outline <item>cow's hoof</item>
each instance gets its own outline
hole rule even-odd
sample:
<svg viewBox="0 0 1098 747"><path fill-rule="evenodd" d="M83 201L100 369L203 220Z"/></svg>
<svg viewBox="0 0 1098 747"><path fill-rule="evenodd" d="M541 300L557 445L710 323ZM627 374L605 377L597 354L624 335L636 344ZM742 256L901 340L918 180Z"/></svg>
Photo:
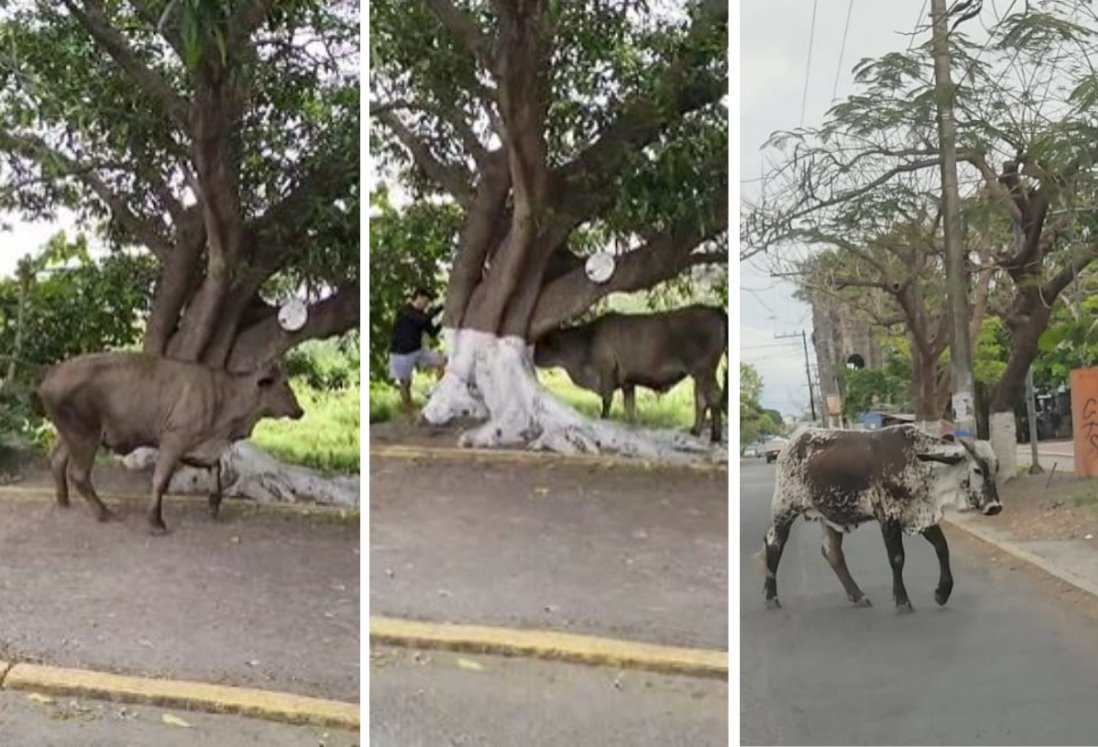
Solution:
<svg viewBox="0 0 1098 747"><path fill-rule="evenodd" d="M766 605L767 609L780 609L781 605L777 597L766 599Z"/></svg>
<svg viewBox="0 0 1098 747"><path fill-rule="evenodd" d="M936 590L934 593L934 598L939 606L943 606L947 603L950 596L950 592L945 592L941 590Z"/></svg>
<svg viewBox="0 0 1098 747"><path fill-rule="evenodd" d="M906 602L896 604L896 609L897 613L905 614L915 612L912 605L909 600Z"/></svg>
<svg viewBox="0 0 1098 747"><path fill-rule="evenodd" d="M867 596L863 596L858 599L852 599L851 602L854 607L873 607L870 600Z"/></svg>

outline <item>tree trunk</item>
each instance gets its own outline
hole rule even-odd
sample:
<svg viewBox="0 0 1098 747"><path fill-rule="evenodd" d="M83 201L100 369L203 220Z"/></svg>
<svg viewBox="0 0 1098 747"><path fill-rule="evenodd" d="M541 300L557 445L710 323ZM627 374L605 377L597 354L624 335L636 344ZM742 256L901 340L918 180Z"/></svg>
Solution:
<svg viewBox="0 0 1098 747"><path fill-rule="evenodd" d="M1045 299L1033 291L1029 291L1019 298L1007 323L1011 331L1011 343L1010 354L1005 371L993 389L989 410L989 432L991 444L999 463L1000 480L1005 481L1014 477L1017 471L1017 431L1015 415L1015 408L1023 394L1026 374L1036 357L1038 340L1048 326L1051 316L1051 306L1055 299Z"/></svg>

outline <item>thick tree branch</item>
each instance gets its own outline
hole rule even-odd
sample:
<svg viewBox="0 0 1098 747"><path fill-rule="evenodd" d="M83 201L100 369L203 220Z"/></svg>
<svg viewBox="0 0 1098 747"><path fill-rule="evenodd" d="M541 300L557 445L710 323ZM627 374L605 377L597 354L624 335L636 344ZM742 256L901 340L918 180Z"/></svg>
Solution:
<svg viewBox="0 0 1098 747"><path fill-rule="evenodd" d="M271 9L276 5L276 0L251 0L240 5L230 22L229 30L229 37L232 43L230 47L247 44L247 41L259 26L263 23Z"/></svg>
<svg viewBox="0 0 1098 747"><path fill-rule="evenodd" d="M417 138L395 113L390 111L378 115L378 119L387 126L410 153L416 163L430 178L444 189L462 206L467 208L472 201L471 176L466 170L457 166L445 164L434 156L427 145Z"/></svg>
<svg viewBox="0 0 1098 747"><path fill-rule="evenodd" d="M281 328L277 320L277 309L271 308L256 322L242 331L237 337L228 361L227 370L238 371L253 370L260 365L275 359L302 342L312 339L324 339L345 333L358 327L360 322L360 290L357 282L343 287L327 298L310 307L306 324L299 330L290 333Z"/></svg>
<svg viewBox="0 0 1098 747"><path fill-rule="evenodd" d="M714 238L725 230L727 225L727 203L722 201L724 209L717 209L718 219L714 226L703 232L695 226L687 227L682 226L652 238L645 245L617 257L615 270L609 281L599 284L589 280L581 266L547 283L540 293L530 322L529 337L535 340L573 316L585 310L601 298L613 292L628 292L647 289L661 282L675 278L691 267L700 265L727 262L727 252L694 253L694 249L701 244Z"/></svg>
<svg viewBox="0 0 1098 747"><path fill-rule="evenodd" d="M494 71L495 61L492 52L492 41L482 33L474 19L465 12L457 7L449 0L425 0L427 7L436 15L451 34L463 44L466 48L478 61L483 68L490 72Z"/></svg>
<svg viewBox="0 0 1098 747"><path fill-rule="evenodd" d="M177 126L184 131L188 131L187 104L173 89L165 79L141 61L122 33L113 27L99 0L85 0L82 7L73 0L61 0L63 4L72 15L135 82L142 90L156 101Z"/></svg>

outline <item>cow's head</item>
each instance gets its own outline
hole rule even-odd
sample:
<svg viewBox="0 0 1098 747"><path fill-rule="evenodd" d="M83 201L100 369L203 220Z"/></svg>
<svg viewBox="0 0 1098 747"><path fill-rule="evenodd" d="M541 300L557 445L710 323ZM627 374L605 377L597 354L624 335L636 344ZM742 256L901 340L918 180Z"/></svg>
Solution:
<svg viewBox="0 0 1098 747"><path fill-rule="evenodd" d="M277 364L271 363L259 369L253 376L258 392L258 416L276 418L285 417L297 420L303 416L303 412L285 374Z"/></svg>
<svg viewBox="0 0 1098 747"><path fill-rule="evenodd" d="M940 442L916 455L920 461L938 462L966 470L958 483L958 487L969 507L976 509L989 516L998 514L1003 508L998 496L996 482L998 463L990 444L985 441L977 441L971 446L967 441L960 439Z"/></svg>

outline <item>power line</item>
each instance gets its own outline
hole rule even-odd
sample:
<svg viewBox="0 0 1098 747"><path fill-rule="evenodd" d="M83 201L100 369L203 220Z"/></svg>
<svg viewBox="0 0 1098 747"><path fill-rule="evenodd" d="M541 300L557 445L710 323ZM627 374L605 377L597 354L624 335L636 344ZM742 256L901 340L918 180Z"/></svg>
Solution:
<svg viewBox="0 0 1098 747"><path fill-rule="evenodd" d="M833 89L832 102L837 98L837 89L842 68L842 63L845 52L845 47L851 19L853 0L849 0L848 4L848 8L841 45L840 53Z"/></svg>
<svg viewBox="0 0 1098 747"><path fill-rule="evenodd" d="M811 20L808 56L806 63L804 91L802 97L802 108L799 127L803 127L808 93L812 54L814 39L814 34L817 11L818 0L813 0L813 8Z"/></svg>
<svg viewBox="0 0 1098 747"><path fill-rule="evenodd" d="M915 38L918 33L919 24L924 15L926 8L927 0L924 0L918 16L916 20L915 29L912 33L907 52L910 52L913 46Z"/></svg>

